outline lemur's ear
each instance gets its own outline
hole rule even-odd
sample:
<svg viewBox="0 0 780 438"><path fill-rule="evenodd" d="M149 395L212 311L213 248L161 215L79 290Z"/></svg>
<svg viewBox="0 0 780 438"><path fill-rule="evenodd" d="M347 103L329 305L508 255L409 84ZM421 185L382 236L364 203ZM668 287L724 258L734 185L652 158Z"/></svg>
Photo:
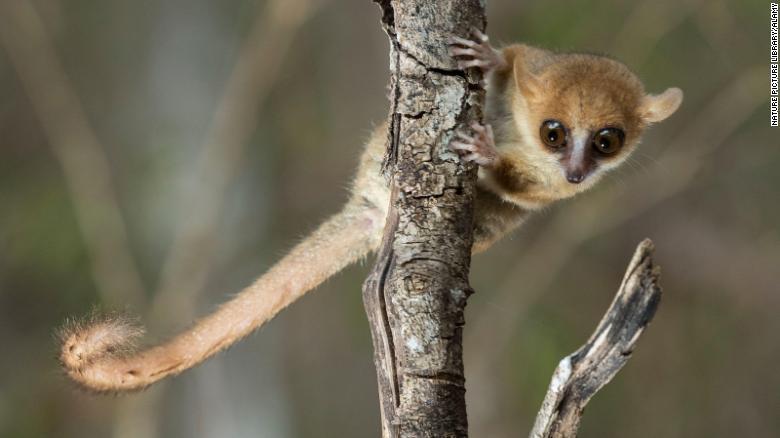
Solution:
<svg viewBox="0 0 780 438"><path fill-rule="evenodd" d="M683 98L683 93L681 89L674 87L666 90L662 93L658 95L645 95L642 100L640 107L640 116L645 123L654 123L659 122L669 117L678 109L682 102Z"/></svg>
<svg viewBox="0 0 780 438"><path fill-rule="evenodd" d="M542 80L535 74L529 71L523 61L521 56L516 56L514 60L514 79L517 87L525 96L532 96L542 90Z"/></svg>

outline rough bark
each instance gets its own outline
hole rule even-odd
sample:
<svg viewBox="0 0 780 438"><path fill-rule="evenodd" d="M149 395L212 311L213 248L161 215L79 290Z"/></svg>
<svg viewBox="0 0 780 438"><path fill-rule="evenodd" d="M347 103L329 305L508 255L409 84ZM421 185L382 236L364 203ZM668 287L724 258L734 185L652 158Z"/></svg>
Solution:
<svg viewBox="0 0 780 438"><path fill-rule="evenodd" d="M589 400L616 375L629 359L640 336L653 317L661 298L661 289L658 283L659 269L652 262L653 246L651 240L644 240L637 248L619 289L610 307L587 343L574 353L562 360L556 370L531 434L530 438L571 438L576 437L583 411Z"/></svg>
<svg viewBox="0 0 780 438"><path fill-rule="evenodd" d="M476 73L460 71L448 54L448 41L453 35L467 36L472 28L485 29L484 3L478 0L386 0L378 1L383 13L382 22L390 40L391 106L385 169L391 181L391 202L383 241L374 270L364 285L363 296L373 338L382 416L383 437L467 437L467 424L461 339L466 301L471 292L468 280L472 240L475 167L462 165L456 155L448 150L447 145L456 130L480 118L484 93Z"/></svg>

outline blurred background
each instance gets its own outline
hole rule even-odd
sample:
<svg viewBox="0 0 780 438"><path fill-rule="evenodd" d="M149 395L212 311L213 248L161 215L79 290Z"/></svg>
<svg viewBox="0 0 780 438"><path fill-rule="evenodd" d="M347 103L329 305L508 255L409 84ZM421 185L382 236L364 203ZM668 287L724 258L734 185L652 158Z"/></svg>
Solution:
<svg viewBox="0 0 780 438"><path fill-rule="evenodd" d="M53 331L69 316L87 314L93 306L140 314L154 340L171 334L248 284L341 204L364 139L387 114L388 43L379 25L379 9L368 0L139 0L0 0L0 437L378 437L379 419L371 341L359 290L371 262L345 271L226 353L177 378L139 394L98 397L75 389L58 371ZM769 2L726 0L640 0L514 1L490 0L488 6L489 33L495 42L521 41L550 48L607 52L631 65L654 93L676 85L686 91L683 106L671 119L650 130L633 160L593 191L536 215L524 228L474 260L465 342L470 429L474 437L514 437L527 435L557 362L585 342L613 297L635 245L645 236L655 240L665 294L659 312L626 368L589 405L580 434L585 437L770 437L780 428L780 293L780 202L780 130L769 128Z"/></svg>

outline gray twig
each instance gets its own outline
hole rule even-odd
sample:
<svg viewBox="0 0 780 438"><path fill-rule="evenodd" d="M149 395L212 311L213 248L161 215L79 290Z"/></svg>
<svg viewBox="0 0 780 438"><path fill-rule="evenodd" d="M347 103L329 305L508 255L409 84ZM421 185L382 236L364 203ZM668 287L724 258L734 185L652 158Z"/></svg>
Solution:
<svg viewBox="0 0 780 438"><path fill-rule="evenodd" d="M620 287L609 309L587 343L574 353L564 358L557 367L530 436L532 438L567 438L576 436L584 409L589 400L614 377L630 358L637 341L653 317L661 298L661 289L658 283L659 269L652 262L653 243L647 238L637 248Z"/></svg>
<svg viewBox="0 0 780 438"><path fill-rule="evenodd" d="M142 308L146 301L145 289L129 244L126 226L113 184L110 164L104 148L90 123L81 101L65 71L51 38L33 3L26 1L0 0L0 46L5 48L12 66L16 69L19 79L27 94L49 144L60 166L74 209L75 216L91 261L90 269L102 301L109 307L127 306L132 309Z"/></svg>

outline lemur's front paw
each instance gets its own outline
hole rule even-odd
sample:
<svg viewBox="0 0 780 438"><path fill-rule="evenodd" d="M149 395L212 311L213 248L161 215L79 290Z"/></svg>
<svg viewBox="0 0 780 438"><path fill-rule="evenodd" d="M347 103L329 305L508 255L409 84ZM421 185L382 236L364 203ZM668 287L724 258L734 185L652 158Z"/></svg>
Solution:
<svg viewBox="0 0 780 438"><path fill-rule="evenodd" d="M490 125L482 125L478 123L470 125L474 132L473 136L460 132L455 133L458 138L450 142L449 147L458 153L465 162L474 162L483 167L491 167L498 163L499 157L498 152L496 148L492 129Z"/></svg>
<svg viewBox="0 0 780 438"><path fill-rule="evenodd" d="M459 68L464 69L474 67L481 69L483 73L487 73L493 70L506 67L506 62L501 53L490 45L488 36L477 29L471 30L475 38L471 39L453 37L450 41L450 54L457 59Z"/></svg>

